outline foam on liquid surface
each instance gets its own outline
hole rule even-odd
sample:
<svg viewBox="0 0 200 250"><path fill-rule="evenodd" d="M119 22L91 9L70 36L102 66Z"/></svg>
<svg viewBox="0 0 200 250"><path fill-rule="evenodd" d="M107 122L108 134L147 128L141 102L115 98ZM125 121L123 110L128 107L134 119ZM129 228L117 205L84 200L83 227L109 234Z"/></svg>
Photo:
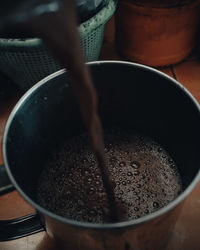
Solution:
<svg viewBox="0 0 200 250"><path fill-rule="evenodd" d="M105 133L105 151L107 159L107 165L113 182L115 198L117 204L119 219L121 221L129 220L138 218L153 212L166 205L170 202L175 199L182 189L181 179L176 166L173 160L163 148L149 138L128 132L116 130L110 130ZM38 202L44 207L57 214L79 221L96 222L98 223L110 221L109 210L109 206L106 195L97 161L91 148L88 136L85 134L70 140L58 148L50 157L40 177L37 193Z"/></svg>

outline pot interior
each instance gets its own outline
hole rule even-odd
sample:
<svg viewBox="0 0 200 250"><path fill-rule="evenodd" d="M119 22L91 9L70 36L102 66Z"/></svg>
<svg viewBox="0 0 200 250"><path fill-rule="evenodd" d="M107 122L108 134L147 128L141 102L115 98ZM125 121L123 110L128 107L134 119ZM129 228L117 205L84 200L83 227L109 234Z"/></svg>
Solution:
<svg viewBox="0 0 200 250"><path fill-rule="evenodd" d="M199 170L200 115L199 108L192 98L176 83L170 78L162 74L143 66L126 63L103 62L105 63L94 63L89 65L99 98L99 112L104 128L113 127L135 130L151 137L161 144L168 152L174 160L180 172L184 191L193 180ZM85 130L74 95L71 88L69 76L65 72L60 72L49 78L30 90L20 102L13 112L12 116L9 120L7 127L6 136L5 155L12 175L15 179L18 186L34 201L37 182L46 160L51 151L64 139L68 139L83 132Z"/></svg>

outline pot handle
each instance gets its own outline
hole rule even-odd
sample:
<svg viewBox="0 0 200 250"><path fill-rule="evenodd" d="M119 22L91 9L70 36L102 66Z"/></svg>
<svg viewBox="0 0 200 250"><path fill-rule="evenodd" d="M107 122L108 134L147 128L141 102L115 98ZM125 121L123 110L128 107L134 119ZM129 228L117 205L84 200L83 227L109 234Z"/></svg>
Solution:
<svg viewBox="0 0 200 250"><path fill-rule="evenodd" d="M6 241L15 239L27 236L41 231L45 230L44 227L41 222L39 214L35 213L37 214L33 214L9 220L0 220L0 242L2 241ZM2 195L10 192L14 190L15 189L13 185L11 183L7 174L5 167L2 165L0 165L0 195Z"/></svg>

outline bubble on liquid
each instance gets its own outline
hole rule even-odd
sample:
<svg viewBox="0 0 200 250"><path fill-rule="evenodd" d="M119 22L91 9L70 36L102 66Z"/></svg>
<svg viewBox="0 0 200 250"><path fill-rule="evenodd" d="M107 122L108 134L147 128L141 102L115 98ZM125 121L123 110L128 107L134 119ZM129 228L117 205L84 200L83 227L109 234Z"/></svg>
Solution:
<svg viewBox="0 0 200 250"><path fill-rule="evenodd" d="M61 176L63 179L65 177L65 173L64 172Z"/></svg>
<svg viewBox="0 0 200 250"><path fill-rule="evenodd" d="M109 164L110 169L111 168L115 168L115 165L113 164Z"/></svg>
<svg viewBox="0 0 200 250"><path fill-rule="evenodd" d="M140 196L136 196L136 200L140 200Z"/></svg>
<svg viewBox="0 0 200 250"><path fill-rule="evenodd" d="M91 164L93 167L95 165L95 161L92 161Z"/></svg>
<svg viewBox="0 0 200 250"><path fill-rule="evenodd" d="M104 151L107 152L109 152L109 148L107 148L105 147Z"/></svg>
<svg viewBox="0 0 200 250"><path fill-rule="evenodd" d="M87 175L90 173L89 169L84 169L84 174Z"/></svg>
<svg viewBox="0 0 200 250"><path fill-rule="evenodd" d="M85 163L89 160L85 157L81 159L81 163Z"/></svg>
<svg viewBox="0 0 200 250"><path fill-rule="evenodd" d="M98 190L101 194L102 192L103 194L104 190L103 188L99 188Z"/></svg>
<svg viewBox="0 0 200 250"><path fill-rule="evenodd" d="M67 190L66 193L66 195L71 195L71 191Z"/></svg>
<svg viewBox="0 0 200 250"><path fill-rule="evenodd" d="M149 196L152 198L154 198L158 196L154 193L153 193Z"/></svg>
<svg viewBox="0 0 200 250"><path fill-rule="evenodd" d="M140 174L139 170L135 170L133 174L136 176L138 176Z"/></svg>
<svg viewBox="0 0 200 250"><path fill-rule="evenodd" d="M159 203L158 202L154 202L153 205L154 208L158 208L159 207Z"/></svg>
<svg viewBox="0 0 200 250"><path fill-rule="evenodd" d="M90 187L90 189L88 189L92 192L95 192L95 188L94 187Z"/></svg>
<svg viewBox="0 0 200 250"><path fill-rule="evenodd" d="M139 208L138 207L134 207L135 212L136 211L139 211Z"/></svg>
<svg viewBox="0 0 200 250"><path fill-rule="evenodd" d="M128 172L127 175L128 176L133 176L132 172Z"/></svg>
<svg viewBox="0 0 200 250"><path fill-rule="evenodd" d="M121 162L119 163L120 167L124 167L126 165L125 162Z"/></svg>
<svg viewBox="0 0 200 250"><path fill-rule="evenodd" d="M87 177L87 179L86 179L88 184L90 184L92 182L92 178L91 177Z"/></svg>
<svg viewBox="0 0 200 250"><path fill-rule="evenodd" d="M96 216L97 215L97 211L95 209L91 209L90 211L89 209L88 215L91 216Z"/></svg>
<svg viewBox="0 0 200 250"><path fill-rule="evenodd" d="M140 167L140 163L136 161L132 161L131 163L131 167L135 169L141 168Z"/></svg>

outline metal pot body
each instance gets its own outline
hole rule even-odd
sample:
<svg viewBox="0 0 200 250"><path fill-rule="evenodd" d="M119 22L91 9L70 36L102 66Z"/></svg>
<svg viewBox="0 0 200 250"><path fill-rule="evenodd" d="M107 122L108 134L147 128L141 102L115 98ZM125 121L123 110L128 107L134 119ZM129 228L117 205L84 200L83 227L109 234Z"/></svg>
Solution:
<svg viewBox="0 0 200 250"><path fill-rule="evenodd" d="M47 232L56 242L60 249L94 249L99 250L126 249L163 249L172 230L181 208L182 202L192 190L199 180L200 156L199 152L200 130L200 112L199 105L188 91L184 89L182 85L166 75L156 70L141 65L125 62L107 61L89 63L90 70L96 87L99 99L99 113L104 127L116 127L126 129L131 129L150 136L164 146L176 163L180 173L183 185L183 192L173 201L166 206L151 214L135 220L109 224L98 224L78 222L57 215L38 205L36 197L37 183L45 162L53 148L65 138L70 138L81 133L85 130L76 100L71 87L69 77L65 71L60 71L46 78L30 89L18 103L11 114L6 126L3 142L3 155L8 175L15 187L21 194L39 213L43 219Z"/></svg>
<svg viewBox="0 0 200 250"><path fill-rule="evenodd" d="M127 250L148 250L155 249L157 250L164 249L167 245L168 240L173 230L174 226L182 208L182 203L180 205L168 213L145 223L139 224L135 226L107 229L104 228L100 229L96 229L90 228L90 229L74 227L54 220L48 217L45 218L48 233L50 237L54 240L54 244L61 249L66 250L70 249L83 250Z"/></svg>

